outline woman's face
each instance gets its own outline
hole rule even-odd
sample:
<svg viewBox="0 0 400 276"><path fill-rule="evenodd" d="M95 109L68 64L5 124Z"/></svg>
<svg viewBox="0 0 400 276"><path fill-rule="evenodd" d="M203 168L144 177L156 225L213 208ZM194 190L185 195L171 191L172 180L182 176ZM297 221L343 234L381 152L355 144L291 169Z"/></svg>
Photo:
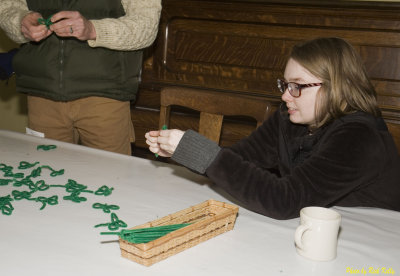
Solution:
<svg viewBox="0 0 400 276"><path fill-rule="evenodd" d="M320 86L313 87L305 87L301 89L301 95L298 97L293 97L289 92L287 88L282 96L282 100L286 103L288 110L290 121L294 123L299 124L311 125L315 123L315 109L317 94L320 87ZM293 59L289 59L285 69L284 76L284 80L287 82L292 82L300 84L321 83L321 80L314 76L297 62Z"/></svg>

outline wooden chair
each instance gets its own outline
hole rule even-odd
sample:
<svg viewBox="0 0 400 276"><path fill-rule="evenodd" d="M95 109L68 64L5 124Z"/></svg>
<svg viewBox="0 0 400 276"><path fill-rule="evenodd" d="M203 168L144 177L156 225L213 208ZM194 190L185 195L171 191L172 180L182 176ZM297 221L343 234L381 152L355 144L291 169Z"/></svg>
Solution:
<svg viewBox="0 0 400 276"><path fill-rule="evenodd" d="M253 118L257 121L257 127L261 125L264 120L271 114L271 106L268 100L256 99L222 92L218 93L207 90L179 87L166 87L161 90L161 102L159 128L161 129L163 125L169 125L171 105L180 106L192 109L200 112L199 128L198 132L211 140L219 144L223 119L224 116L245 116Z"/></svg>

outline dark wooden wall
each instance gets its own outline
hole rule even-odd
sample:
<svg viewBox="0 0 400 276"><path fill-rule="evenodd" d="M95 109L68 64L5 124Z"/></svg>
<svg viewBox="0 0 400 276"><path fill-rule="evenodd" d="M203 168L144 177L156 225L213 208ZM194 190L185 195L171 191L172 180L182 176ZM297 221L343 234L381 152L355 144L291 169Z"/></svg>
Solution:
<svg viewBox="0 0 400 276"><path fill-rule="evenodd" d="M138 99L132 110L132 118L136 133L136 147L146 148L144 134L148 130L158 128L159 112L159 92L162 87L171 85L215 90L215 93L238 93L260 98L267 98L277 106L280 102L280 94L276 87L276 78L282 77L288 53L293 45L300 41L317 37L334 36L346 39L359 51L379 95L379 103L386 121L400 149L400 3L351 2L347 1L254 1L214 0L210 1L192 0L163 0L163 8L158 37L153 46L147 50ZM241 118L228 118L224 123L221 141L221 145L230 145L248 134L254 129L255 123ZM172 117L170 128L197 129L196 114L177 109Z"/></svg>

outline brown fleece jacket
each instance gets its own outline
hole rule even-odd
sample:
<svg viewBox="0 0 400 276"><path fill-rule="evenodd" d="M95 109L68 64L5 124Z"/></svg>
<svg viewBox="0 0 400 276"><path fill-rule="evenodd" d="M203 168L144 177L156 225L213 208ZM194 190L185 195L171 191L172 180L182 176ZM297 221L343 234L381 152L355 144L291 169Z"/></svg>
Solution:
<svg viewBox="0 0 400 276"><path fill-rule="evenodd" d="M172 158L187 167L200 173L204 173L216 184L244 204L246 208L267 216L278 219L298 218L300 209L306 206L359 206L378 207L400 211L400 158L393 140L383 120L361 112L343 116L310 135L306 126L296 125L290 122L284 108L277 112L248 137L229 148L222 148L193 131L186 131Z"/></svg>

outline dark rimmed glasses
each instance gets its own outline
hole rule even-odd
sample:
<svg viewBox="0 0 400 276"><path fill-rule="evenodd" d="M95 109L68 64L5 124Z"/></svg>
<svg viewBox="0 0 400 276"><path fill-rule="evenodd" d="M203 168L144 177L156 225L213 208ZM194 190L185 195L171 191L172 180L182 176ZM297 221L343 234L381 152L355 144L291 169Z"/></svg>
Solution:
<svg viewBox="0 0 400 276"><path fill-rule="evenodd" d="M304 88L319 86L323 85L321 84L323 83L316 83L304 84L300 84L293 82L287 82L283 80L279 79L277 79L277 84L278 88L282 94L285 93L285 92L287 88L292 97L300 97L301 95L301 90Z"/></svg>

